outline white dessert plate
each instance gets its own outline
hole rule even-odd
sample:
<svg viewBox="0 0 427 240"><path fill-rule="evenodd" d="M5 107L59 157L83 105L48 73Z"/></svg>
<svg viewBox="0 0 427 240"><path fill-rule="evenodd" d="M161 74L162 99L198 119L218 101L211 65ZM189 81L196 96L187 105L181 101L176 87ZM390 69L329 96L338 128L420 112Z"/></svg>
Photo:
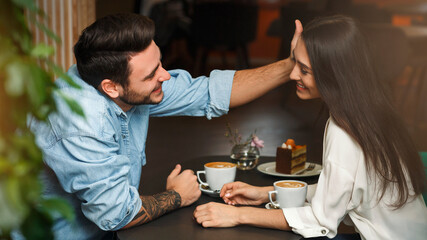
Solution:
<svg viewBox="0 0 427 240"><path fill-rule="evenodd" d="M204 193L212 197L220 197L220 191L218 190L215 191L210 189L209 187L201 184L199 184L199 189Z"/></svg>
<svg viewBox="0 0 427 240"><path fill-rule="evenodd" d="M262 173L275 176L286 177L307 177L316 176L320 174L322 169L322 165L314 163L315 164L315 168L309 171L304 171L306 172L301 173L303 171L308 167L310 163L308 162L305 163L305 168L302 170L293 174L285 174L277 172L276 171L275 166L276 164L274 160L273 162L269 162L261 164L257 167L258 171L262 172ZM298 174L298 173L300 173L302 174Z"/></svg>

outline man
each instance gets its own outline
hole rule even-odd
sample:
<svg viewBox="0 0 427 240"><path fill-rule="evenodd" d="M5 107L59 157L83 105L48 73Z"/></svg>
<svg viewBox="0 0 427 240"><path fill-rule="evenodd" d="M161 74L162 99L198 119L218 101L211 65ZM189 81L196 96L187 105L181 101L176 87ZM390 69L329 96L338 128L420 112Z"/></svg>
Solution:
<svg viewBox="0 0 427 240"><path fill-rule="evenodd" d="M45 187L44 196L61 196L69 201L76 213L76 222L70 223L63 219L56 219L53 230L57 239L109 239L114 231L148 222L172 210L189 205L196 201L201 194L198 188L197 178L191 170L182 171L179 163L168 177L166 191L150 196L139 196L138 190L142 165L145 165L145 146L149 116L189 115L196 116L216 117L228 112L229 107L235 107L251 101L288 80L294 63L288 59L258 69L238 71L214 71L207 77L192 78L187 71L180 70L166 71L161 64L161 53L153 40L154 28L152 21L145 17L133 14L119 14L101 18L84 30L74 48L77 65L71 67L68 73L82 89L71 88L65 81L60 79L56 81L62 92L76 99L84 110L85 118L74 115L62 100L57 99L58 112L50 116L47 123L33 123L31 127L35 134L37 143L43 151L46 170L42 177Z"/></svg>

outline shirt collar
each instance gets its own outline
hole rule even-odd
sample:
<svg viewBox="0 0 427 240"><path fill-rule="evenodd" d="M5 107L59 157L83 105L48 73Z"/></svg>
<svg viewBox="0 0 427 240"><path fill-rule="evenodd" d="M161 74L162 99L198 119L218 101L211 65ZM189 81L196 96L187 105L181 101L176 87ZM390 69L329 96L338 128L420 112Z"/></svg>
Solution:
<svg viewBox="0 0 427 240"><path fill-rule="evenodd" d="M136 107L132 107L129 111L125 112L117 105L114 101L104 94L100 92L92 86L85 82L81 77L78 72L78 71L76 64L72 65L68 71L68 74L73 78L74 82L83 88L90 89L96 91L97 93L105 98L117 116L122 116L125 118L129 118L131 114L135 111Z"/></svg>

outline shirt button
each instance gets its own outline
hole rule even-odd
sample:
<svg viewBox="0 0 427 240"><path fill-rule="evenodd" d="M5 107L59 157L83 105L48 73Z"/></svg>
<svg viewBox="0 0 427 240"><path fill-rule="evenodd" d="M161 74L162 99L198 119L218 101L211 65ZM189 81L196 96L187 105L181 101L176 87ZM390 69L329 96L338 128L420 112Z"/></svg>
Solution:
<svg viewBox="0 0 427 240"><path fill-rule="evenodd" d="M326 234L326 230L322 229L324 230L321 230L321 234L325 235Z"/></svg>

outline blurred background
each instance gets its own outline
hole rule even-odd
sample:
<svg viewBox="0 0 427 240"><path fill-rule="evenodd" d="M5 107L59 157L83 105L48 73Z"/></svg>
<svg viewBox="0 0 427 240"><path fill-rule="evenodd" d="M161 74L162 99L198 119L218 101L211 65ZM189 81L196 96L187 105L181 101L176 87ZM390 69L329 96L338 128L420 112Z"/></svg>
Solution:
<svg viewBox="0 0 427 240"><path fill-rule="evenodd" d="M247 69L271 63L288 56L290 43L294 30L294 19L300 19L303 24L318 16L339 13L349 15L360 20L366 28L370 39L374 47L373 52L381 80L386 82L393 94L397 110L405 122L419 151L427 151L427 2L418 0L119 0L65 0L60 2L48 0L38 0L38 4L48 12L48 24L63 38L63 44L57 46L56 61L66 69L74 62L71 50L73 45L82 29L95 20L108 14L123 12L131 12L149 16L156 24L156 42L162 51L164 65L166 69L182 68L187 70L194 75L208 75L212 69ZM295 96L295 84L291 82L276 89L257 100L235 109L231 109L228 115L210 121L204 118L180 117L156 118L151 119L146 151L147 155L147 165L144 169L142 182L151 178L150 171L159 168L171 168L177 163L201 156L218 155L229 155L232 146L224 135L226 128L226 123L230 123L232 128L238 128L244 139L255 130L260 139L265 140L265 147L261 151L261 156L275 156L276 147L289 138L295 139L296 144L308 144L308 161L321 163L323 130L328 113L320 100L301 101ZM43 35L36 35L36 40L43 41Z"/></svg>

